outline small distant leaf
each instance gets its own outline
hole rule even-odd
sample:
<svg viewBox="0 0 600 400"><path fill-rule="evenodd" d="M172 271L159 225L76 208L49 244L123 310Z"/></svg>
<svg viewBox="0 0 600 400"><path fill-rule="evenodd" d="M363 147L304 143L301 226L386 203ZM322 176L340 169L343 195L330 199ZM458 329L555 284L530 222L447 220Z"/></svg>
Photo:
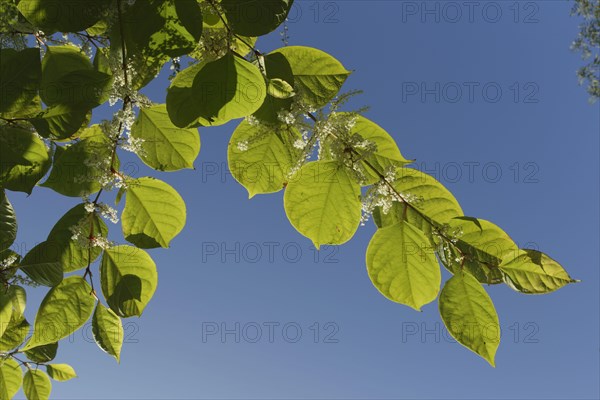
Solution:
<svg viewBox="0 0 600 400"><path fill-rule="evenodd" d="M283 80L278 78L274 78L269 80L267 89L267 93L275 98L282 99L287 99L295 95L293 87L290 84Z"/></svg>
<svg viewBox="0 0 600 400"><path fill-rule="evenodd" d="M137 119L132 128L131 133L132 137L142 139L140 157L149 167L163 171L174 171L186 168L192 169L194 161L197 157L200 150L200 139L197 129L187 129L179 128L173 124L169 118L165 105L157 105L147 108L142 108Z"/></svg>
<svg viewBox="0 0 600 400"><path fill-rule="evenodd" d="M341 244L347 241L354 235L360 223L361 215L360 187L341 165L334 161L317 161L308 163L301 168L290 181L285 191L284 198L284 206L286 214L291 223L299 232L313 241L315 247L326 244Z"/></svg>
<svg viewBox="0 0 600 400"><path fill-rule="evenodd" d="M117 315L124 317L141 316L146 306L155 292L158 282L157 272L155 263L145 251L131 246L117 246L106 250L102 258L100 270L102 291L110 307Z"/></svg>
<svg viewBox="0 0 600 400"><path fill-rule="evenodd" d="M300 133L294 128L284 125L274 126L252 125L245 120L240 123L233 133L228 146L228 166L235 179L247 189L250 198L257 194L271 193L281 191L288 180L288 175L300 156L301 151L293 146L294 141L301 139Z"/></svg>
<svg viewBox="0 0 600 400"><path fill-rule="evenodd" d="M401 221L394 225L379 229L370 241L367 251L366 260L368 273L374 285L384 296L393 301L407 305L419 311L423 305L435 300L440 289L441 279L440 268L428 239L421 231L406 221Z"/></svg>
<svg viewBox="0 0 600 400"><path fill-rule="evenodd" d="M48 364L47 367L47 372L50 377L56 381L67 381L77 377L77 375L75 371L70 365L66 364Z"/></svg>
<svg viewBox="0 0 600 400"><path fill-rule="evenodd" d="M460 343L482 357L495 367L495 354L500 342L500 327L498 317L492 301L480 283L472 275L462 272L458 272L447 281L440 294L439 303L439 308L442 319L450 334Z"/></svg>
<svg viewBox="0 0 600 400"><path fill-rule="evenodd" d="M122 216L122 226L125 239L139 247L143 248L168 247L172 239L179 234L185 225L186 219L186 207L182 198L171 186L157 179L145 177L130 183L126 195L126 201Z"/></svg>
<svg viewBox="0 0 600 400"><path fill-rule="evenodd" d="M9 358L9 359L0 360L0 400L11 400L20 389L23 380L22 371L18 363L14 360Z"/></svg>
<svg viewBox="0 0 600 400"><path fill-rule="evenodd" d="M38 369L29 369L25 374L23 380L23 392L28 400L45 400L49 399L52 389L52 384L46 373Z"/></svg>
<svg viewBox="0 0 600 400"><path fill-rule="evenodd" d="M528 250L521 250L516 258L504 263L500 266L505 282L511 287L519 292L531 294L539 294L548 293L557 290L570 283L578 282L572 279L560 264L545 254L539 251L527 249Z"/></svg>
<svg viewBox="0 0 600 400"><path fill-rule="evenodd" d="M26 355L31 361L39 363L46 363L52 361L56 356L58 348L58 343L56 342L36 347L26 351L25 352Z"/></svg>
<svg viewBox="0 0 600 400"><path fill-rule="evenodd" d="M91 317L95 304L95 300L91 292L92 290L88 283L80 276L72 276L64 279L58 286L51 289L45 297L41 304L36 317L34 325L34 331L31 338L24 348L25 351L46 344L57 342L61 339L66 337L80 328Z"/></svg>
<svg viewBox="0 0 600 400"><path fill-rule="evenodd" d="M108 354L114 357L120 363L120 355L124 337L124 332L121 320L112 310L107 308L100 304L98 304L94 313L92 321L92 332L95 340L99 347Z"/></svg>

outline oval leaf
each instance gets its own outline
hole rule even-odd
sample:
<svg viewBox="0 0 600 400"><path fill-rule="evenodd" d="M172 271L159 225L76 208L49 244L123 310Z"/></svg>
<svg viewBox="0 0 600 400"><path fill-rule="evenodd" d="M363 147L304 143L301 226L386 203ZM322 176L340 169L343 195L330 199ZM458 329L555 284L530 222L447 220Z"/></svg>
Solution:
<svg viewBox="0 0 600 400"><path fill-rule="evenodd" d="M169 118L165 105L158 105L141 109L138 117L131 130L131 136L138 139L142 139L140 157L149 167L162 171L174 171L186 168L192 169L194 161L197 157L200 150L200 138L196 129L182 129L174 125Z"/></svg>
<svg viewBox="0 0 600 400"><path fill-rule="evenodd" d="M545 254L539 251L527 249L528 250L521 250L520 254L514 259L502 264L500 267L505 281L510 287L520 292L530 294L539 294L548 293L559 289L568 284L578 282L572 279L560 264Z"/></svg>
<svg viewBox="0 0 600 400"><path fill-rule="evenodd" d="M440 294L439 303L439 309L442 319L450 334L460 343L482 357L495 367L495 354L500 342L500 327L498 317L492 301L480 283L470 274L458 272L446 282Z"/></svg>
<svg viewBox="0 0 600 400"><path fill-rule="evenodd" d="M42 302L37 314L34 325L34 331L32 337L26 345L24 350L28 350L38 346L57 342L61 339L66 337L80 328L91 316L94 308L95 302L93 295L91 293L92 289L86 281L79 276L72 276L65 279L57 286L51 289Z"/></svg>
<svg viewBox="0 0 600 400"><path fill-rule="evenodd" d="M158 281L156 265L149 255L143 250L129 246L117 246L106 250L102 258L100 270L102 291L110 307L117 315L124 317L141 316L146 306L152 297L156 289Z"/></svg>
<svg viewBox="0 0 600 400"><path fill-rule="evenodd" d="M315 247L325 244L341 244L349 240L355 233L360 223L361 215L360 187L342 166L333 161L317 161L308 163L301 168L290 181L284 195L284 205L286 214L291 223L299 232L313 241Z"/></svg>
<svg viewBox="0 0 600 400"><path fill-rule="evenodd" d="M92 319L92 332L95 340L99 347L108 354L114 357L120 363L120 355L124 337L124 332L121 320L112 310L107 308L98 303Z"/></svg>
<svg viewBox="0 0 600 400"><path fill-rule="evenodd" d="M168 247L170 242L185 227L186 217L186 206L180 195L169 185L159 180L146 177L130 183L126 193L126 202L122 217L122 226L125 239L139 247L143 248Z"/></svg>
<svg viewBox="0 0 600 400"><path fill-rule="evenodd" d="M23 380L22 371L18 363L14 360L9 358L10 359L0 360L0 400L11 400L16 394L20 388Z"/></svg>
<svg viewBox="0 0 600 400"><path fill-rule="evenodd" d="M29 369L25 374L23 380L23 392L28 400L45 400L49 399L52 389L52 384L46 373L38 369Z"/></svg>
<svg viewBox="0 0 600 400"><path fill-rule="evenodd" d="M47 367L47 372L49 376L53 379L57 381L67 381L77 377L77 375L75 371L70 365L66 364L48 364Z"/></svg>
<svg viewBox="0 0 600 400"><path fill-rule="evenodd" d="M366 260L368 273L374 285L384 296L393 301L407 305L419 311L423 305L435 300L440 289L441 279L440 268L428 239L421 231L406 221L402 221L394 225L377 230L370 242L367 251Z"/></svg>
<svg viewBox="0 0 600 400"><path fill-rule="evenodd" d="M233 134L228 146L228 162L229 168L234 178L248 190L250 199L256 194L273 193L282 190L286 183L292 167L298 160L301 150L294 148L293 143L302 136L293 128L283 125L277 127L262 125L252 125L246 121L242 121Z"/></svg>

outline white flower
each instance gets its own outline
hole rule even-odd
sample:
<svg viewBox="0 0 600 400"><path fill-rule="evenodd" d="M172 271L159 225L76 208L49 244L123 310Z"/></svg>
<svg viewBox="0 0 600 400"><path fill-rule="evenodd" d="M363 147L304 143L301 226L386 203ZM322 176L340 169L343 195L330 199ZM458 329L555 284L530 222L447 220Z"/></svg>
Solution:
<svg viewBox="0 0 600 400"><path fill-rule="evenodd" d="M300 139L295 139L297 140L293 143L293 147L297 149L304 149L305 145L306 147L306 142L304 140Z"/></svg>
<svg viewBox="0 0 600 400"><path fill-rule="evenodd" d="M296 122L296 118L294 114L290 112L284 110L280 110L277 115L278 120L288 125L292 125Z"/></svg>
<svg viewBox="0 0 600 400"><path fill-rule="evenodd" d="M119 222L118 214L117 210L104 203L103 203L99 205L99 207L101 216L115 224Z"/></svg>

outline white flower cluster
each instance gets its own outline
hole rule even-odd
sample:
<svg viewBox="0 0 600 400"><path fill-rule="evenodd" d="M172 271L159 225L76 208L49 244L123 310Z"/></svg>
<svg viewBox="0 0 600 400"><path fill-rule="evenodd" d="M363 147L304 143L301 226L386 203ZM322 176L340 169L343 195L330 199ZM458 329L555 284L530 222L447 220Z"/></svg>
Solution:
<svg viewBox="0 0 600 400"><path fill-rule="evenodd" d="M18 257L17 255L13 254L1 261L0 262L0 270L4 270L9 268L17 261Z"/></svg>
<svg viewBox="0 0 600 400"><path fill-rule="evenodd" d="M145 140L141 138L136 138L128 134L127 137L126 142L121 144L121 148L126 151L134 153L139 155L143 155L144 153L143 145L145 141Z"/></svg>
<svg viewBox="0 0 600 400"><path fill-rule="evenodd" d="M85 248L90 248L99 247L104 250L109 248L115 245L105 237L96 234L91 236L90 231L90 221L89 216L83 218L75 225L69 228L72 234L71 239L77 243L80 247ZM86 211L88 208L86 204Z"/></svg>
<svg viewBox="0 0 600 400"><path fill-rule="evenodd" d="M296 121L296 117L293 112L284 110L283 109L279 111L278 112L277 117L279 121L285 124L290 125L294 125Z"/></svg>

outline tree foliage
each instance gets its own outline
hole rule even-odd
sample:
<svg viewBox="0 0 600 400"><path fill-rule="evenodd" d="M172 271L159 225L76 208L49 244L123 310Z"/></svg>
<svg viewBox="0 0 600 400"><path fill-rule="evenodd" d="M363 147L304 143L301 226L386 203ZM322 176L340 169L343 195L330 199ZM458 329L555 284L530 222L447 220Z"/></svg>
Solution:
<svg viewBox="0 0 600 400"><path fill-rule="evenodd" d="M580 25L580 32L571 47L575 50L581 52L582 58L587 61L587 64L580 68L577 73L581 84L586 84L588 92L590 96L590 101L594 102L600 98L600 0L575 0L571 14L580 17L583 21Z"/></svg>
<svg viewBox="0 0 600 400"><path fill-rule="evenodd" d="M65 2L61 0L2 0L0 86L0 399L10 398L22 387L27 398L49 398L52 380L65 381L77 375L67 364L53 364L60 341L91 320L93 335L100 349L119 361L123 342L122 319L141 316L158 286L157 267L145 249L164 248L183 230L187 218L184 200L170 185L150 176L135 179L120 169L119 154L134 151L145 164L158 171L176 171L192 167L201 147L198 130L244 118L233 132L227 151L230 171L251 196L284 190L284 209L292 225L317 246L344 244L371 215L378 228L366 251L367 271L375 287L388 299L418 309L438 298L441 317L456 340L492 364L500 341L498 315L482 284L505 284L522 293L549 293L574 281L558 263L542 252L520 249L502 229L486 220L465 216L457 200L439 181L410 167L391 135L363 116L359 110L342 111L348 95L339 92L351 73L338 59L314 47L288 46L264 54L255 47L256 38L274 30L285 20L293 0L196 0L112 0ZM11 191L30 192L47 189L82 201L59 219L45 240L25 255L10 250L17 235L17 218L9 199ZM154 104L140 92L170 60L176 71L163 104ZM27 285L49 286L32 325L24 317ZM118 107L112 119L90 125L95 108L105 104ZM119 223L128 244L115 244L108 235ZM442 287L440 264L454 275ZM121 216L109 203L125 201ZM94 288L92 275L99 272L101 288ZM179 70L184 59L189 66Z"/></svg>

